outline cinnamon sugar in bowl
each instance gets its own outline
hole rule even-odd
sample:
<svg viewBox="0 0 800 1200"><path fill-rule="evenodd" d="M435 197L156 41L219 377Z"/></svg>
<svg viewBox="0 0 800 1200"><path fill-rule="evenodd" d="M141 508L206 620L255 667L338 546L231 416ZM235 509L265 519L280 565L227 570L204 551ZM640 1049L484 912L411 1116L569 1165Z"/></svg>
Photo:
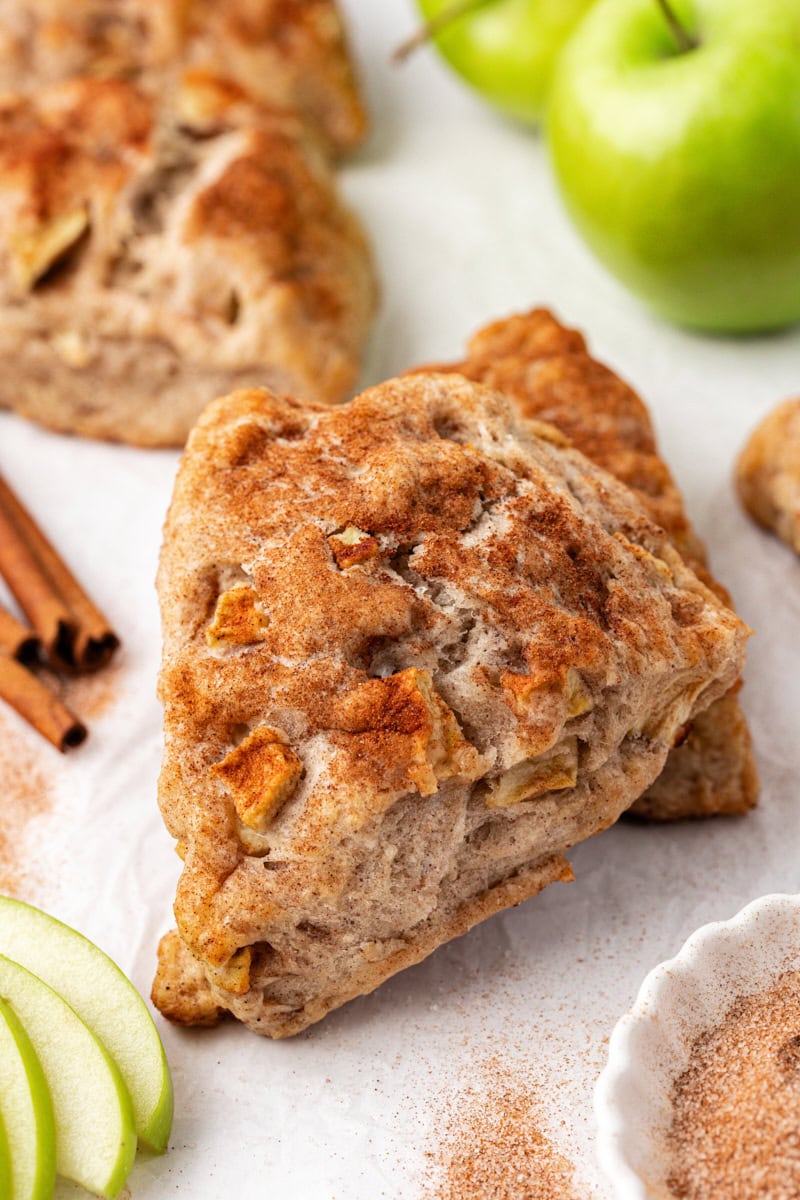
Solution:
<svg viewBox="0 0 800 1200"><path fill-rule="evenodd" d="M800 896L770 895L752 903L730 921L708 924L692 935L676 957L656 968L644 981L634 1006L619 1022L610 1040L608 1062L598 1081L595 1098L599 1158L616 1200L796 1200L800 1195Z"/></svg>

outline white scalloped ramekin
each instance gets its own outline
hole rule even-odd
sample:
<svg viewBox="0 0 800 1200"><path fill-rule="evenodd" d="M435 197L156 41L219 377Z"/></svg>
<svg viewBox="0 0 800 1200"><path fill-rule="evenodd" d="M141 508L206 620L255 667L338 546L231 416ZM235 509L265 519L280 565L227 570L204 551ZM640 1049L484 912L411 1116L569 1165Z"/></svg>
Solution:
<svg viewBox="0 0 800 1200"><path fill-rule="evenodd" d="M666 1183L669 1167L665 1140L672 1121L672 1090L676 1079L688 1066L691 1046L698 1035L717 1026L738 997L767 989L786 970L800 969L800 896L774 894L755 900L730 920L705 925L692 935L674 958L656 967L644 980L633 1008L619 1021L610 1039L607 1065L599 1077L595 1093L595 1111L598 1124L598 1157L616 1200L673 1200Z"/></svg>

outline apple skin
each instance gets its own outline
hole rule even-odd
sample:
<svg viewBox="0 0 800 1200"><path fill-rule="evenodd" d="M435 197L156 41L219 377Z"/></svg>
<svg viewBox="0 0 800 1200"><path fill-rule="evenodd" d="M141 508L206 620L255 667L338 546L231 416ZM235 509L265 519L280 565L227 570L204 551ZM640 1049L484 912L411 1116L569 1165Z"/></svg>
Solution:
<svg viewBox="0 0 800 1200"><path fill-rule="evenodd" d="M580 19L596 0L487 0L478 10L459 17L433 39L439 50L459 74L497 108L520 121L535 125L540 121L555 61L564 43ZM452 4L453 0L417 0L425 19L433 18Z"/></svg>
<svg viewBox="0 0 800 1200"><path fill-rule="evenodd" d="M0 1055L3 1059L0 1072L0 1197L16 1200L52 1200L56 1174L55 1125L51 1097L40 1062L20 1020L10 1005L0 998Z"/></svg>
<svg viewBox="0 0 800 1200"><path fill-rule="evenodd" d="M83 935L35 907L7 897L0 897L0 953L22 964L60 994L105 1046L121 1071L133 1104L136 1128L140 1142L155 1153L165 1152L173 1121L173 1088L165 1053L147 1006L129 980L110 958Z"/></svg>
<svg viewBox="0 0 800 1200"><path fill-rule="evenodd" d="M0 1116L0 1196L11 1196L11 1164L9 1147L4 1124Z"/></svg>
<svg viewBox="0 0 800 1200"><path fill-rule="evenodd" d="M548 112L548 141L557 179L569 213L592 250L610 271L661 315L680 325L709 332L750 333L775 329L800 320L800 7L795 0L674 0L673 9L700 46L680 54L655 0L599 0L566 48L555 73Z"/></svg>

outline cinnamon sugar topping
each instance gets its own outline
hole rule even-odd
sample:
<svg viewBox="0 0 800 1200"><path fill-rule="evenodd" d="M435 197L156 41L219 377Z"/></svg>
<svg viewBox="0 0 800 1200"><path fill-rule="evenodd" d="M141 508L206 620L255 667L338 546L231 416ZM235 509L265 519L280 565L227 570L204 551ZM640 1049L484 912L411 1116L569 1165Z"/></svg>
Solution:
<svg viewBox="0 0 800 1200"><path fill-rule="evenodd" d="M785 973L770 990L738 999L717 1029L702 1034L693 1045L689 1067L676 1082L673 1099L674 1115L669 1142L671 1164L668 1184L674 1196L690 1200L795 1200L800 1196L800 970Z"/></svg>
<svg viewBox="0 0 800 1200"><path fill-rule="evenodd" d="M442 1136L442 1147L432 1155L435 1184L424 1193L423 1200L579 1200L580 1194L575 1185L573 1165L557 1152L541 1129L542 1115L532 1090L519 1080L509 1076L500 1065L488 1068L480 1089L472 1089L454 1099Z"/></svg>
<svg viewBox="0 0 800 1200"><path fill-rule="evenodd" d="M32 855L26 845L26 836L33 821L46 815L51 809L52 795L50 782L40 766L38 757L28 746L26 741L5 717L0 716L0 785L4 799L0 808L0 894L27 895L32 881L30 868Z"/></svg>

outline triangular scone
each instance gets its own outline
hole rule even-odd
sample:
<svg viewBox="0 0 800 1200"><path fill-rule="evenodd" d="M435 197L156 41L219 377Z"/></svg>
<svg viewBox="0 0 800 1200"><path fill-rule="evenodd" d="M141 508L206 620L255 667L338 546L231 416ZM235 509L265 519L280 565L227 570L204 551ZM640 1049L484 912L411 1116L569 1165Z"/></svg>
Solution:
<svg viewBox="0 0 800 1200"><path fill-rule="evenodd" d="M58 430L146 445L182 445L199 412L213 397L232 388L262 383L325 403L342 399L354 384L375 299L371 258L361 227L339 200L327 160L296 118L252 106L235 87L214 76L187 74L164 106L127 82L76 79L28 97L0 97L0 403Z"/></svg>
<svg viewBox="0 0 800 1200"><path fill-rule="evenodd" d="M752 432L737 461L735 476L739 498L751 517L764 528L770 529L800 555L800 398L795 398L782 403L768 413Z"/></svg>
<svg viewBox="0 0 800 1200"><path fill-rule="evenodd" d="M177 74L189 67L222 75L263 102L296 112L312 122L336 153L349 150L363 138L366 120L335 0L0 0L0 88L7 91L36 91L49 84L82 75L129 80L154 93L170 94Z"/></svg>
<svg viewBox="0 0 800 1200"><path fill-rule="evenodd" d="M469 341L466 359L447 368L499 390L513 398L523 416L553 423L578 449L633 490L651 518L663 528L691 567L723 600L730 601L724 587L710 574L705 548L687 518L679 489L659 453L649 412L639 396L620 377L590 355L581 333L561 325L547 310L539 309L491 323ZM736 694L738 685L693 721L656 782L631 810L634 815L659 820L745 812L757 802L758 782L750 733Z"/></svg>
<svg viewBox="0 0 800 1200"><path fill-rule="evenodd" d="M165 708L166 752L160 788L161 811L185 861L174 908L180 933L165 940L153 997L165 1015L204 1024L226 1008L255 1031L275 1037L292 1035L492 913L570 875L565 851L613 822L653 782L686 721L728 689L741 670L747 629L686 565L627 489L568 446L554 428L520 421L507 398L457 377L430 375L388 381L340 409L309 408L263 391L241 392L210 405L189 439L167 521L159 580L165 642L160 691Z"/></svg>

